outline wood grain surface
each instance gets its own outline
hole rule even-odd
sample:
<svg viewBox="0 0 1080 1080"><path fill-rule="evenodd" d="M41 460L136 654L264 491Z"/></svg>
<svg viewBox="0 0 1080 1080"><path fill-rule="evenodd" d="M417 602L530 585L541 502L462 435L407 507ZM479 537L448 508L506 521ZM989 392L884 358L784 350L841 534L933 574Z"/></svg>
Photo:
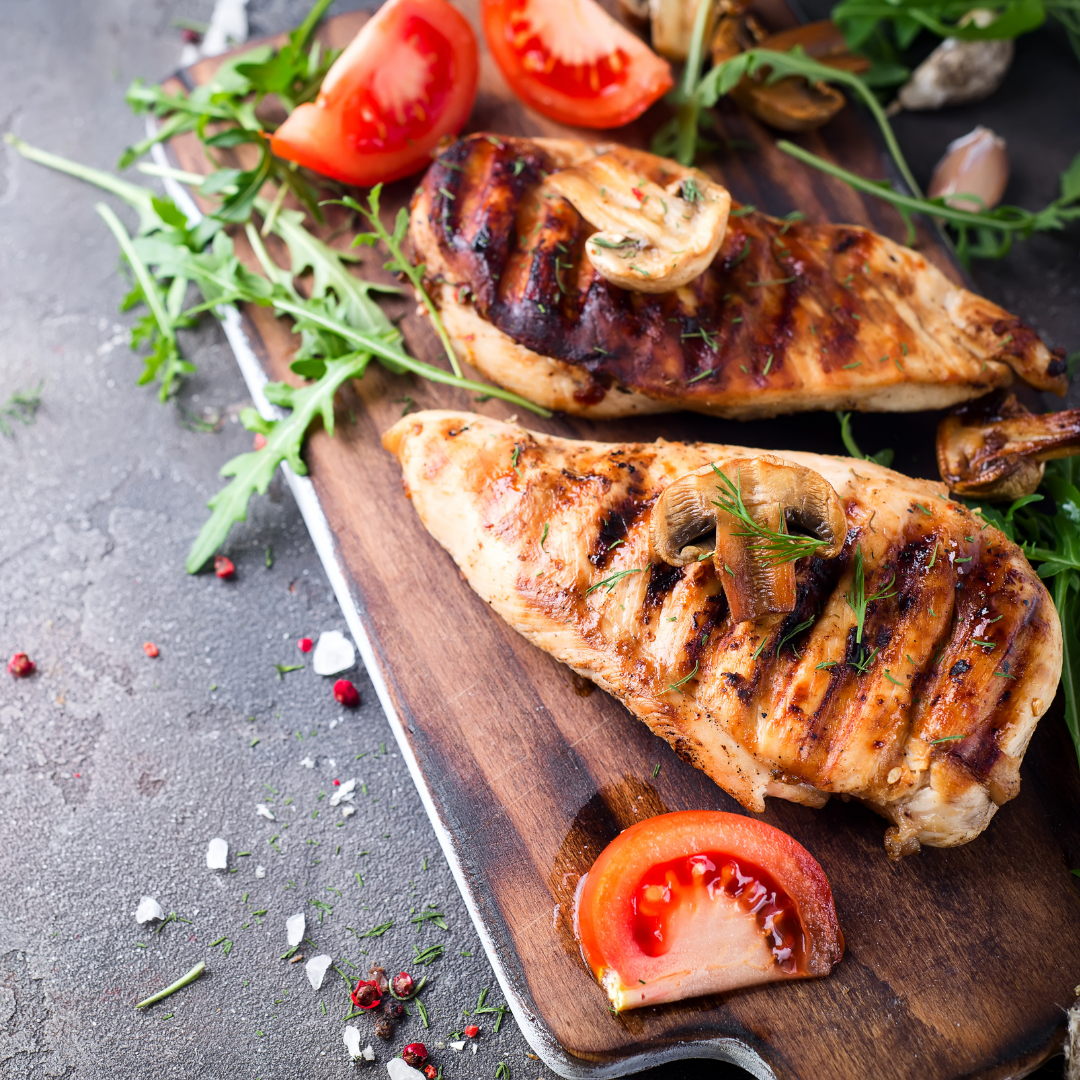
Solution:
<svg viewBox="0 0 1080 1080"><path fill-rule="evenodd" d="M431 383L388 375L374 367L363 381L342 393L337 435L314 434L305 457L379 665L437 817L462 868L470 898L517 1001L518 1023L549 1065L564 1075L620 1075L664 1058L710 1056L733 1059L761 1075L787 1078L1022 1077L1060 1047L1066 1013L1080 979L1080 912L1068 868L1080 865L1080 781L1058 702L1041 723L1024 763L1021 793L975 842L955 850L926 850L895 865L885 857L882 820L860 805L835 799L818 811L771 799L764 819L794 836L814 854L830 879L848 949L842 962L827 979L780 984L614 1016L580 958L570 923L576 881L617 832L648 815L691 807L743 811L704 775L685 764L619 704L523 640L472 593L445 552L429 537L403 494L398 466L379 442L410 396L418 407L465 408L505 418L510 408ZM811 220L859 223L903 239L896 214L777 152L767 131L724 106L715 115L724 145L707 168L741 200L778 215L798 208ZM565 436L597 439L693 439L842 453L835 419L818 414L743 424L684 414L611 423L521 415L528 427ZM570 134L518 105L485 54L479 99L469 129L515 134ZM864 175L885 176L882 157L859 117L849 109L802 144ZM898 450L898 468L933 476L933 416L874 417L872 450L890 441ZM298 339L267 308L244 311L246 330L270 378L296 382L287 365ZM413 354L439 364L440 351L429 327L402 301L404 335ZM186 136L171 146L178 165L204 173L209 167L197 142ZM323 39L340 46L353 35L365 16L347 14L324 26ZM954 277L960 277L935 232L923 230L919 248ZM411 195L412 183L399 183L384 194L387 220ZM779 1L759 9L774 29L792 21ZM648 128L641 123L614 134L623 142L647 146ZM367 253L359 273L384 279L380 256ZM209 79L216 62L206 60L184 74L188 82ZM475 4L461 4L477 27Z"/></svg>

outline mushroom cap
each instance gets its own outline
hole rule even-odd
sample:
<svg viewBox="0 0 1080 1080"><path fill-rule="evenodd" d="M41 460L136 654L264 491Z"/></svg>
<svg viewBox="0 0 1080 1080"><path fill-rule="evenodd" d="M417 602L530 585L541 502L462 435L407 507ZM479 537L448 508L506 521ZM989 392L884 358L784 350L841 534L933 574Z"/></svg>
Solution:
<svg viewBox="0 0 1080 1080"><path fill-rule="evenodd" d="M723 242L730 205L730 193L699 170L679 167L677 179L664 188L634 171L617 154L607 153L549 175L545 186L567 199L587 222L599 230L586 241L586 254L597 273L620 288L652 293L669 292L688 284L710 265Z"/></svg>
<svg viewBox="0 0 1080 1080"><path fill-rule="evenodd" d="M1031 413L1011 392L1000 391L954 409L939 423L936 447L939 471L953 494L995 500L1011 500L1034 492L1042 481L1045 461L1080 454L1080 410L1067 410L1039 415Z"/></svg>
<svg viewBox="0 0 1080 1080"><path fill-rule="evenodd" d="M842 552L848 528L841 500L828 482L814 471L768 454L710 464L678 479L664 491L653 510L650 526L650 545L655 558L679 567L712 556L735 622L751 620L770 614L793 611L796 603L794 562L802 553L832 559ZM792 543L787 554L783 553L785 535L797 540L791 526L819 543ZM742 503L739 514L729 512L734 491Z"/></svg>

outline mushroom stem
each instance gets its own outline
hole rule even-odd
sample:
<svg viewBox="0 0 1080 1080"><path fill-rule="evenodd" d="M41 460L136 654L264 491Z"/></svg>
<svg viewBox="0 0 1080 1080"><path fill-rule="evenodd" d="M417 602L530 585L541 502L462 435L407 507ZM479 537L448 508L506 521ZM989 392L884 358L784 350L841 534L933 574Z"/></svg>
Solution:
<svg viewBox="0 0 1080 1080"><path fill-rule="evenodd" d="M1046 461L1080 454L1080 409L1040 414L1031 413L1011 392L997 392L954 409L939 425L937 436L937 459L942 477L954 495L979 497L991 500L1011 500L1034 492L1041 482Z"/></svg>
<svg viewBox="0 0 1080 1080"><path fill-rule="evenodd" d="M649 538L654 556L674 566L701 561L711 555L735 622L750 621L766 615L794 611L796 604L795 560L806 555L832 559L841 553L848 529L843 507L835 491L819 473L768 455L709 464L675 481L663 493L652 513Z"/></svg>

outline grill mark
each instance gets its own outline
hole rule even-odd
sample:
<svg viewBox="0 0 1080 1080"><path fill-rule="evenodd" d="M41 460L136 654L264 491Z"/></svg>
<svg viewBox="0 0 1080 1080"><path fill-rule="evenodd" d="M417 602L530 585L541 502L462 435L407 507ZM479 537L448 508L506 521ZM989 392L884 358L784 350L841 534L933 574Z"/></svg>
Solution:
<svg viewBox="0 0 1080 1080"><path fill-rule="evenodd" d="M537 189L550 162L528 141L506 139L501 149L475 137L459 141L442 156L455 163L483 155L489 166L455 174L436 163L427 184L432 190L432 220L436 227L446 208L438 186L456 193L468 185L484 189L467 236L467 251L453 244L464 271L478 275L474 289L480 314L524 347L584 368L594 380L583 392L587 401L598 400L615 381L660 398L715 395L719 390L751 390L772 384L795 337L803 296L819 293L828 316L819 331L828 350L821 365L825 371L844 366L858 347L857 323L849 317L861 304L858 296L844 297L829 268L827 233L812 226L785 223L754 213L732 220L713 267L689 286L693 301L685 302L675 294L635 294L613 287L594 273L584 253L584 240L594 231L564 199L551 199L537 211ZM575 268L560 268L566 293L559 289L555 263L560 256ZM857 254L865 236L849 232L850 248ZM542 226L538 245L531 242L536 213ZM516 178L510 174L518 157L528 162ZM841 298L846 319L828 311ZM771 286L756 283L783 280L795 273L797 280ZM702 329L717 342L714 349L701 334ZM750 253L740 259L748 240ZM487 245L474 243L482 235Z"/></svg>
<svg viewBox="0 0 1080 1080"><path fill-rule="evenodd" d="M662 563L652 563L650 567L650 575L646 590L644 605L645 609L649 611L662 607L665 598L682 578L684 573L684 568L672 566Z"/></svg>
<svg viewBox="0 0 1080 1080"><path fill-rule="evenodd" d="M595 538L593 550L588 557L590 561L597 569L605 565L612 550L626 539L629 531L638 521L653 499L643 501L638 495L631 493L618 504L609 508L601 519L600 527Z"/></svg>

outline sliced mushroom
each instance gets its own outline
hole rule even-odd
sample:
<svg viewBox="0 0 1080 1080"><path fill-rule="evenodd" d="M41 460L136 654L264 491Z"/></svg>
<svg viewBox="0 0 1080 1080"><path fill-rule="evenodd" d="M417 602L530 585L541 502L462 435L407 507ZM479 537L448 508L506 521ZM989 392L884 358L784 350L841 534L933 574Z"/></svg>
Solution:
<svg viewBox="0 0 1080 1080"><path fill-rule="evenodd" d="M870 70L871 62L863 56L851 52L841 31L832 20L824 20L797 26L770 36L761 43L761 48L785 53L799 47L810 58L832 67L860 74Z"/></svg>
<svg viewBox="0 0 1080 1080"><path fill-rule="evenodd" d="M799 76L790 76L769 84L764 73L759 76L742 79L733 92L733 97L744 110L770 126L789 132L802 132L817 128L829 121L844 105L846 99L840 91L824 82L811 82ZM809 56L824 64L845 70L860 72L868 69L869 62L849 51L840 32L830 20L798 26L766 38L759 47L780 52L800 48Z"/></svg>
<svg viewBox="0 0 1080 1080"><path fill-rule="evenodd" d="M804 535L820 542L814 556L833 559L842 551L848 527L838 494L819 473L767 454L708 465L675 481L665 490L652 513L649 540L654 557L678 567L712 556L735 622L759 619L764 615L794 611L797 602L794 561L780 561L756 528L776 534ZM717 474L717 470L737 487L744 506L755 527L724 509L732 491Z"/></svg>
<svg viewBox="0 0 1080 1080"><path fill-rule="evenodd" d="M552 173L545 182L547 187L566 198L597 231L586 243L586 253L598 274L619 287L650 293L669 292L690 282L709 266L723 241L730 204L729 193L696 169L682 169L679 177L665 188L640 176L613 154L603 154L581 165Z"/></svg>
<svg viewBox="0 0 1080 1080"><path fill-rule="evenodd" d="M649 0L652 44L654 49L667 58L681 62L687 60L694 26L700 2L708 2L713 9L708 17L710 22L715 19L716 0ZM706 26L706 41L712 27Z"/></svg>
<svg viewBox="0 0 1080 1080"><path fill-rule="evenodd" d="M997 500L1011 500L1035 491L1042 479L1046 461L1080 454L1080 409L1033 415L1011 392L998 392L957 408L940 423L937 435L937 456L940 473L953 494Z"/></svg>

